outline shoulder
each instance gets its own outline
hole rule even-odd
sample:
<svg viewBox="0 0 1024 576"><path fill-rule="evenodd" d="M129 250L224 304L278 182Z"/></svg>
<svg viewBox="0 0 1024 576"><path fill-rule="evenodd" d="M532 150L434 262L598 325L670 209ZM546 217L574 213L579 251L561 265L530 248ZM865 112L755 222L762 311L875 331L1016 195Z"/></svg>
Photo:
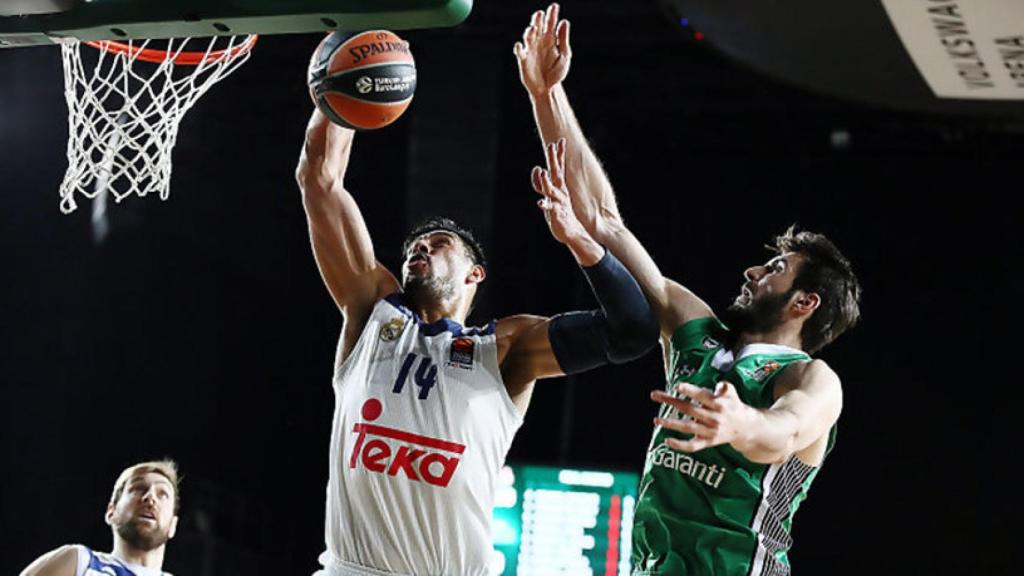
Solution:
<svg viewBox="0 0 1024 576"><path fill-rule="evenodd" d="M521 314L498 319L495 323L495 334L499 363L503 364L508 357L509 352L513 351L513 357L520 358L519 353L528 353L530 349L549 347L547 336L547 325L550 318L535 315Z"/></svg>
<svg viewBox="0 0 1024 576"><path fill-rule="evenodd" d="M666 277L665 282L664 304L657 309L658 314L663 334L669 336L680 327L692 321L707 318L715 318L712 308L693 292L681 284Z"/></svg>
<svg viewBox="0 0 1024 576"><path fill-rule="evenodd" d="M842 396L842 386L839 376L825 361L818 359L813 359L809 361L794 362L787 366L781 373L776 382L776 396L792 390L800 390L811 393L817 393Z"/></svg>
<svg viewBox="0 0 1024 576"><path fill-rule="evenodd" d="M346 321L367 317L380 301L392 296L399 297L401 293L401 287L394 275L382 265L378 264L371 273L373 280L366 283L364 287L353 286L347 298L339 306Z"/></svg>
<svg viewBox="0 0 1024 576"><path fill-rule="evenodd" d="M362 332L370 319L375 313L388 315L392 315L397 312L401 315L410 319L414 317L413 313L405 304L401 290L397 286L394 290L384 291L361 305L353 305L343 308L346 333L356 336ZM379 308L384 312L378 312Z"/></svg>
<svg viewBox="0 0 1024 576"><path fill-rule="evenodd" d="M526 334L531 332L546 324L551 319L546 317L526 314L520 314L506 317L496 320L495 325L495 333L499 348L503 345L507 346L515 343Z"/></svg>
<svg viewBox="0 0 1024 576"><path fill-rule="evenodd" d="M77 544L66 544L50 552L50 554L61 557L72 557L77 559L80 550L81 551L88 555L89 551L85 546Z"/></svg>
<svg viewBox="0 0 1024 576"><path fill-rule="evenodd" d="M824 360L818 359L811 359L810 361L802 362L794 362L791 366L794 370L794 374L798 375L802 382L811 381L822 384L829 385L840 386L840 380L838 375Z"/></svg>
<svg viewBox="0 0 1024 576"><path fill-rule="evenodd" d="M80 553L89 554L89 549L84 546L76 544L66 544L48 553L47 556L56 559L73 559L77 561Z"/></svg>
<svg viewBox="0 0 1024 576"><path fill-rule="evenodd" d="M55 549L39 557L22 572L20 576L76 576L78 567L80 551L87 554L83 546L68 544Z"/></svg>
<svg viewBox="0 0 1024 576"><path fill-rule="evenodd" d="M506 338L514 338L526 331L534 328L550 319L542 316L523 314L505 317L497 320L495 327L496 334L499 339Z"/></svg>

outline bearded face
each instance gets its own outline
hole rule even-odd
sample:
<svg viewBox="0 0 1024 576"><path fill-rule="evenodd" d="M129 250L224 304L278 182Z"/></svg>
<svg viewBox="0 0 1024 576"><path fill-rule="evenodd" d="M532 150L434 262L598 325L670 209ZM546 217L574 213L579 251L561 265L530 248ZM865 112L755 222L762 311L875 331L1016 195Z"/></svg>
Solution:
<svg viewBox="0 0 1024 576"><path fill-rule="evenodd" d="M121 538L134 549L147 552L163 546L171 537L171 525L161 526L157 522L139 518L133 518L114 525L114 529Z"/></svg>
<svg viewBox="0 0 1024 576"><path fill-rule="evenodd" d="M128 479L117 501L109 503L106 518L107 522L112 528L116 537L135 550L146 552L154 550L162 546L174 536L178 519L175 513L175 488L166 477L157 473L150 472Z"/></svg>
<svg viewBox="0 0 1024 576"><path fill-rule="evenodd" d="M441 231L436 231L422 236L411 243L403 267L403 290L413 302L443 302L451 300L456 297L459 285L464 282L465 278L473 264L467 255L465 246L459 238L452 233Z"/></svg>
<svg viewBox="0 0 1024 576"><path fill-rule="evenodd" d="M438 274L436 270L428 268L423 274L406 276L403 286L403 290L413 302L442 302L452 299L455 295L456 289L453 277ZM429 260L425 266L429 267ZM420 256L425 259L430 257Z"/></svg>
<svg viewBox="0 0 1024 576"><path fill-rule="evenodd" d="M735 333L748 333L763 334L776 328L783 323L783 312L793 293L792 289L784 293L778 294L764 294L757 298L739 298L722 313L722 321Z"/></svg>

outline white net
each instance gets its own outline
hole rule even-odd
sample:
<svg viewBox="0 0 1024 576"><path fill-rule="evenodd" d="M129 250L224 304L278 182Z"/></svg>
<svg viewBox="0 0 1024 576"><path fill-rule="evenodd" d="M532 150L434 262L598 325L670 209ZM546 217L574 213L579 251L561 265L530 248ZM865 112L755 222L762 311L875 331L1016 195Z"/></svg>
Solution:
<svg viewBox="0 0 1024 576"><path fill-rule="evenodd" d="M69 114L68 168L60 189L60 208L66 215L77 208L76 195L94 198L100 194L109 194L118 202L131 195L143 196L156 192L162 200L167 200L172 169L172 152L177 139L179 123L185 114L210 87L233 72L247 60L256 36L197 39L176 39L161 41L158 50L148 40L87 46L73 39L62 42L66 98Z"/></svg>

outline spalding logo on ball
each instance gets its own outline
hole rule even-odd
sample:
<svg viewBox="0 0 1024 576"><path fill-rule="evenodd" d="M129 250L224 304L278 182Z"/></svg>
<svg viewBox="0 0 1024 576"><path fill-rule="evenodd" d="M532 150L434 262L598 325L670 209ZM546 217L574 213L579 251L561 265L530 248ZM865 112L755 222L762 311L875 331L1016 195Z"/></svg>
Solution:
<svg viewBox="0 0 1024 576"><path fill-rule="evenodd" d="M356 34L335 32L328 35L320 44L314 53L309 65L308 80L311 95L317 107L333 122L352 129L377 129L394 122L410 105L416 86L416 70L408 43L390 31L376 30Z"/></svg>

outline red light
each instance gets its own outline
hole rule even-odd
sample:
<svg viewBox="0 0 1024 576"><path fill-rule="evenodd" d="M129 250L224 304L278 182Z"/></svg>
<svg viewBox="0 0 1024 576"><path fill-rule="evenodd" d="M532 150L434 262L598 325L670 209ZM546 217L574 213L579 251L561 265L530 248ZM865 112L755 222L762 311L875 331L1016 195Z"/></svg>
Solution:
<svg viewBox="0 0 1024 576"><path fill-rule="evenodd" d="M704 39L704 34L701 32L695 32L694 35L694 39L698 41L700 41Z"/></svg>
<svg viewBox="0 0 1024 576"><path fill-rule="evenodd" d="M618 573L619 550L619 542L621 522L621 504L619 495L611 496L611 505L609 511L608 530L607 534L608 542L608 548L606 553L605 576L614 576Z"/></svg>

